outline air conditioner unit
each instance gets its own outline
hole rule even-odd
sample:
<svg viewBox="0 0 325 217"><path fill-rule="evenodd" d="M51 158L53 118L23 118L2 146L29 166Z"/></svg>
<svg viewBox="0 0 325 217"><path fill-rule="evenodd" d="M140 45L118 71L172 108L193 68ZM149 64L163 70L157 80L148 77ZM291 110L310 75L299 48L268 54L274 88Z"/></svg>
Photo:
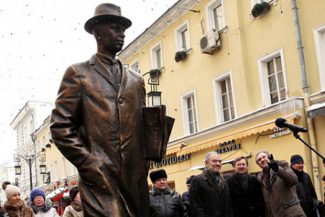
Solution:
<svg viewBox="0 0 325 217"><path fill-rule="evenodd" d="M201 51L202 53L206 53L210 54L214 51L221 46L221 42L220 40L218 31L210 30L200 39L200 45Z"/></svg>

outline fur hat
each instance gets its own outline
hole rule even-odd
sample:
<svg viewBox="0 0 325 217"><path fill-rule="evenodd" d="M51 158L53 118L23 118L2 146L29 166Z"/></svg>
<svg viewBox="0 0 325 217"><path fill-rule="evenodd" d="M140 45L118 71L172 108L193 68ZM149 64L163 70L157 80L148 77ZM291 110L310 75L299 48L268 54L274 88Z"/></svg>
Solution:
<svg viewBox="0 0 325 217"><path fill-rule="evenodd" d="M10 197L17 193L20 193L20 189L16 186L12 185L7 185L5 191L6 196L9 201Z"/></svg>
<svg viewBox="0 0 325 217"><path fill-rule="evenodd" d="M71 188L69 192L69 196L71 201L73 201L78 193L79 193L79 189L78 186L75 186Z"/></svg>
<svg viewBox="0 0 325 217"><path fill-rule="evenodd" d="M150 174L150 178L153 184L156 180L163 178L167 178L167 175L165 170L163 169L159 169L161 170L152 171Z"/></svg>
<svg viewBox="0 0 325 217"><path fill-rule="evenodd" d="M33 201L33 199L37 196L42 196L44 199L45 201L45 195L44 191L40 188L35 188L31 191L30 196L30 200Z"/></svg>
<svg viewBox="0 0 325 217"><path fill-rule="evenodd" d="M304 161L302 157L303 156L301 156L297 154L296 155L292 155L290 160L291 164L292 165L298 163L304 163Z"/></svg>
<svg viewBox="0 0 325 217"><path fill-rule="evenodd" d="M121 10L119 6L109 3L105 3L101 4L96 7L94 17L91 18L86 22L84 27L87 32L91 34L93 29L97 24L102 23L106 21L114 21L120 23L126 27L124 28L129 28L132 24L131 20L121 15Z"/></svg>

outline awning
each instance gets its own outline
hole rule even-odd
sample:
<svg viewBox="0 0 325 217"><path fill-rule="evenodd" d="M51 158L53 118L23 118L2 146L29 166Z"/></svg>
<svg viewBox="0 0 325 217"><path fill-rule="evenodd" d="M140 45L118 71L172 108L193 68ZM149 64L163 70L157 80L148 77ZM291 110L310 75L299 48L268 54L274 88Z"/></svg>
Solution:
<svg viewBox="0 0 325 217"><path fill-rule="evenodd" d="M307 114L308 118L312 118L316 116L322 115L325 116L325 103L318 103L316 104L315 104L311 106L307 109Z"/></svg>
<svg viewBox="0 0 325 217"><path fill-rule="evenodd" d="M228 141L240 139L253 135L260 133L261 133L274 129L275 127L274 121L270 121L270 122L263 123L258 125L256 125L243 129L234 129L230 131L224 132L218 134L218 132L214 133L213 138L214 139L206 140L196 140L198 141L191 143L193 144L186 145L178 144L171 147L167 147L167 151L166 155L175 154L180 155L197 152L206 149L213 147L217 145L226 141ZM287 121L291 122L294 120L289 120Z"/></svg>

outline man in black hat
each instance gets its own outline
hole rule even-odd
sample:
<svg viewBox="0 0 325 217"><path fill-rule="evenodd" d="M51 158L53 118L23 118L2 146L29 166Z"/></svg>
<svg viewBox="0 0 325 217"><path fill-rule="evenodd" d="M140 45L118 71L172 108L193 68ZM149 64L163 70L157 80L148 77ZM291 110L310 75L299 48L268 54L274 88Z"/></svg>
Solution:
<svg viewBox="0 0 325 217"><path fill-rule="evenodd" d="M307 217L317 217L316 209L316 205L318 202L317 195L316 193L310 177L307 173L303 171L304 167L304 160L301 155L295 154L297 155L292 155L290 160L292 169L297 176L298 178L298 182L296 185L296 189L298 197L300 201L301 206Z"/></svg>
<svg viewBox="0 0 325 217"><path fill-rule="evenodd" d="M85 30L96 38L98 52L85 62L71 65L66 71L62 80L59 90L55 108L51 116L51 132L53 140L63 155L78 168L80 177L79 188L84 210L84 216L89 217L147 217L149 212L149 200L147 180L148 169L144 156L142 120L142 113L141 109L145 104L145 92L143 79L138 73L125 69L120 61L115 56L123 47L126 29L131 26L131 21L121 15L120 6L106 3L98 6L95 10L95 15L85 23Z"/></svg>
<svg viewBox="0 0 325 217"><path fill-rule="evenodd" d="M167 175L165 170L161 169L160 170L152 171L150 174L150 178L153 184L153 188L150 192L150 217L180 217L184 215L182 204L181 195L168 187L167 182Z"/></svg>

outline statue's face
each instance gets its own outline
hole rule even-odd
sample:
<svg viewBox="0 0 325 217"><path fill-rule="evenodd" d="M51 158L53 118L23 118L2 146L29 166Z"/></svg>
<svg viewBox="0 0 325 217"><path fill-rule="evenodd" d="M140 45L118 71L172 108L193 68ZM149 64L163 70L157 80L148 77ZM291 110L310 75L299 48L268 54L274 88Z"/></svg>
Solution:
<svg viewBox="0 0 325 217"><path fill-rule="evenodd" d="M98 43L101 48L105 51L107 52L111 52L115 54L123 49L125 34L124 35L125 30L125 27L119 23L115 22L107 21L109 22L105 22L98 25L97 32L99 39L97 38Z"/></svg>

